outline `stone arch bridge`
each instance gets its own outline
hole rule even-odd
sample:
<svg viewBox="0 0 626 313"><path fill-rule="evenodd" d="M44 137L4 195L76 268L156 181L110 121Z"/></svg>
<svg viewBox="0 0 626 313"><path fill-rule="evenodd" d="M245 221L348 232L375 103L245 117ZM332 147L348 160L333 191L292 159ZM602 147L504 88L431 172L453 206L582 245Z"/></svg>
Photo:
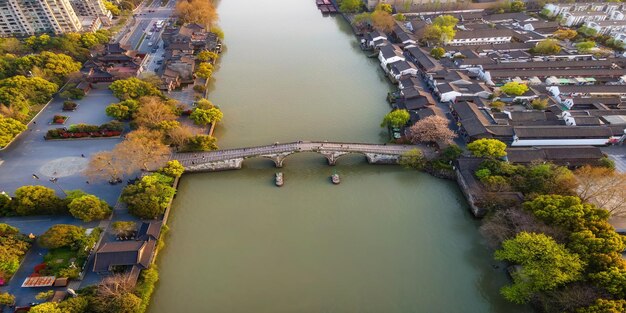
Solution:
<svg viewBox="0 0 626 313"><path fill-rule="evenodd" d="M373 144L355 143L325 142L307 141L300 141L296 142L243 148L221 150L206 152L174 153L171 158L179 160L187 172L214 171L240 169L245 159L258 157L270 159L274 162L276 167L282 167L285 159L290 155L302 152L316 152L326 157L329 165L334 165L341 156L353 153L364 155L370 164L397 164L399 159L402 154L417 147L410 145Z"/></svg>

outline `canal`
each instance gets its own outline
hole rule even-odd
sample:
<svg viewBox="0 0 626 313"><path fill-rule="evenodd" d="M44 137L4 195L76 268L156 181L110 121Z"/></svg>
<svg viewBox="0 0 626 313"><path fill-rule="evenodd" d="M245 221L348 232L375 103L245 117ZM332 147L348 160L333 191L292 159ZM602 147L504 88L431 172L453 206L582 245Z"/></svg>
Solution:
<svg viewBox="0 0 626 313"><path fill-rule="evenodd" d="M149 311L153 313L186 312L493 312L525 312L526 308L512 306L503 300L498 290L507 281L502 268L494 268L491 254L478 233L478 223L469 216L462 196L454 183L395 166L368 166L362 156L345 156L336 167L326 166L324 157L314 154L292 156L285 161L285 187L273 187L272 178L276 170L270 160L249 160L240 171L185 175L182 180L169 223L171 231L158 263L161 278ZM225 32L227 48L209 98L224 110L225 118L216 133L223 148L302 140L385 142L386 136L377 125L389 109L384 97L391 87L383 76L375 59L369 59L361 52L348 24L340 17L322 17L312 0L230 0L219 3L220 23ZM335 171L342 176L342 184L334 187L327 178Z"/></svg>

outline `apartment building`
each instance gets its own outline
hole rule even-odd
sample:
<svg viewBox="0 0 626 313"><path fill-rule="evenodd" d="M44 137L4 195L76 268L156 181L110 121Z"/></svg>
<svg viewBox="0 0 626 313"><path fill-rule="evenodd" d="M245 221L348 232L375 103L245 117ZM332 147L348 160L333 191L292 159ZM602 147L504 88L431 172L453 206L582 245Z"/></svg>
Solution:
<svg viewBox="0 0 626 313"><path fill-rule="evenodd" d="M103 0L72 0L71 3L73 8L75 12L78 16L95 16L99 17L105 24L109 24L112 17L111 13L104 5Z"/></svg>
<svg viewBox="0 0 626 313"><path fill-rule="evenodd" d="M0 0L0 36L21 35L30 35L38 33L53 33L58 34L68 32L77 32L82 29L82 25L69 0Z"/></svg>

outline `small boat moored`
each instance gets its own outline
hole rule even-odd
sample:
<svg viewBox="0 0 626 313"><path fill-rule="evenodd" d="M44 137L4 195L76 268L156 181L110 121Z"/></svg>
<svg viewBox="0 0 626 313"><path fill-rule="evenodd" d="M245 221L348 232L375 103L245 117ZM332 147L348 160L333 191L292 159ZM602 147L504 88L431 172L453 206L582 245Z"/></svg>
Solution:
<svg viewBox="0 0 626 313"><path fill-rule="evenodd" d="M276 186L280 187L283 186L284 183L283 174L282 172L279 172L275 174L275 182Z"/></svg>
<svg viewBox="0 0 626 313"><path fill-rule="evenodd" d="M339 175L335 173L336 174L331 175L331 179L332 183L336 185L340 183L340 179Z"/></svg>

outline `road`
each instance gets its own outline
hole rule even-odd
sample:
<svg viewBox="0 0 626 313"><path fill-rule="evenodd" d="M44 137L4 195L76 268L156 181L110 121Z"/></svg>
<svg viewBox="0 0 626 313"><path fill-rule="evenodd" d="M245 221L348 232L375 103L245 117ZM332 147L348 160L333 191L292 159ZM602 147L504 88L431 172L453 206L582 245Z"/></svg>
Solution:
<svg viewBox="0 0 626 313"><path fill-rule="evenodd" d="M161 32L153 32L151 31L155 23L160 20L166 20L173 14L175 5L175 0L171 0L162 8L160 0L154 0L149 6L138 8L133 16L134 22L129 34L123 38L120 43L129 47L129 49L135 49L139 47L138 51L142 53L149 53L153 47L148 43L152 42L154 43L160 40ZM152 35L147 35L152 32Z"/></svg>

